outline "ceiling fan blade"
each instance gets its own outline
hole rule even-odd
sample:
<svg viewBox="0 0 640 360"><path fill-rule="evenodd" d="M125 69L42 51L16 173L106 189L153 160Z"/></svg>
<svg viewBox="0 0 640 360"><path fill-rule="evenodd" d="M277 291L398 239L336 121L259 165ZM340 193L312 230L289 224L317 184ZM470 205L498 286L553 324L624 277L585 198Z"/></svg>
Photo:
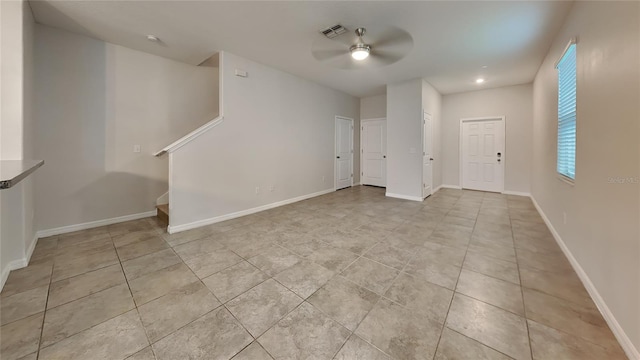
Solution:
<svg viewBox="0 0 640 360"><path fill-rule="evenodd" d="M387 51L373 50L370 57L372 66L384 66L392 64L398 61L404 57L405 53L401 52L391 51Z"/></svg>
<svg viewBox="0 0 640 360"><path fill-rule="evenodd" d="M331 60L346 54L349 50L341 50L338 49L334 50L316 50L312 52L312 53L314 57L315 58L320 61L326 61Z"/></svg>
<svg viewBox="0 0 640 360"><path fill-rule="evenodd" d="M380 33L372 37L371 46L382 49L388 47L401 47L412 46L413 42L411 35L407 32L401 29L394 27L390 27L385 29Z"/></svg>

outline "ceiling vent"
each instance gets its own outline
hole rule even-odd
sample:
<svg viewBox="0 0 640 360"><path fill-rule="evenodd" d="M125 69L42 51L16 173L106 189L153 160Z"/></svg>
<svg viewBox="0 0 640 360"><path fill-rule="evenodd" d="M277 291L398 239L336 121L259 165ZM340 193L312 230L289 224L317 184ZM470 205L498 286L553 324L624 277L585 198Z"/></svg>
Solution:
<svg viewBox="0 0 640 360"><path fill-rule="evenodd" d="M332 39L342 34L347 32L347 29L341 25L337 24L338 25L331 26L327 28L320 30L321 33L328 38Z"/></svg>

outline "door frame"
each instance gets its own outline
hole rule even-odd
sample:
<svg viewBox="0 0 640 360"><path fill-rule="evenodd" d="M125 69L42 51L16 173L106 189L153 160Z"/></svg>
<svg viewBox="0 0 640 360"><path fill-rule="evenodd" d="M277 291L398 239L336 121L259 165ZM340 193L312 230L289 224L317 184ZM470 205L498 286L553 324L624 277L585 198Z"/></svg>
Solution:
<svg viewBox="0 0 640 360"><path fill-rule="evenodd" d="M424 155L425 137L425 133L424 135L425 129L426 121L424 120L425 114L431 116L431 137L432 153L434 148L433 143L433 115L425 110L423 110L421 122L422 122L422 148L423 152L422 161L422 172L421 195L423 199L425 199L434 193L433 184L433 163L431 163L431 194L424 196L424 162L425 153ZM433 152L430 156L433 157Z"/></svg>
<svg viewBox="0 0 640 360"><path fill-rule="evenodd" d="M506 119L504 115L502 116L489 116L485 117L465 118L460 118L459 133L459 185L462 190L463 188L463 153L462 149L463 137L463 124L467 122L498 121L501 121L501 126L503 135L504 143L504 147L503 152L501 158L503 168L502 175L502 184L501 188L499 192L504 193L506 170Z"/></svg>
<svg viewBox="0 0 640 360"><path fill-rule="evenodd" d="M373 118L361 119L360 122L360 128L359 132L360 138L360 169L359 169L361 174L360 179L360 184L362 184L363 173L364 169L363 164L364 163L362 160L364 156L363 151L364 151L363 140L362 142L363 136L363 124L364 122L375 121L387 121L387 117L381 117L379 118ZM385 139L385 143L387 141L386 137ZM386 173L385 175L385 180L386 180ZM385 181L385 185L386 185L386 181Z"/></svg>
<svg viewBox="0 0 640 360"><path fill-rule="evenodd" d="M350 186L353 187L354 181L353 170L354 172L354 119L343 116L336 115L334 122L334 152L333 161L334 177L333 175L334 185L333 190L337 191L337 136L338 123L339 119L349 121L351 124L350 132L351 144L351 149L350 153L351 159L351 167Z"/></svg>

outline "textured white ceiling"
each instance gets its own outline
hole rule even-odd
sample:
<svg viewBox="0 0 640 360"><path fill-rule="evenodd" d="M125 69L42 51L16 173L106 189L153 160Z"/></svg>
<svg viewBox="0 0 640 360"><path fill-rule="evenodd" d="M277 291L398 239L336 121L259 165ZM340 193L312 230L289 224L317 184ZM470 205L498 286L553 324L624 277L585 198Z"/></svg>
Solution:
<svg viewBox="0 0 640 360"><path fill-rule="evenodd" d="M444 94L531 82L554 36L572 5L571 1L448 1L426 2L377 1L371 2L341 1L337 2L307 1L278 2L266 1L84 1L30 0L37 22L146 52L197 65L217 51L224 50L314 81L359 97L385 93L385 84L422 77ZM406 30L413 38L413 48L405 58L388 66L351 69L338 69L319 62L311 55L311 45L321 36L318 31L337 22L352 30L363 24L369 28L393 26ZM154 34L162 40L160 44L147 41L146 34ZM479 86L473 80L482 75L487 81Z"/></svg>

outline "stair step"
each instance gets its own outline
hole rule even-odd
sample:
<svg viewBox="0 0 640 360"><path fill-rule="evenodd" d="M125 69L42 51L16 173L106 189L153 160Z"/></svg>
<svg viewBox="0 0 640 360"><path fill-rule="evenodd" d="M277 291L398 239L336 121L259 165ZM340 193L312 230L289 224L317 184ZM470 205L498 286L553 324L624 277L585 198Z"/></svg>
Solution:
<svg viewBox="0 0 640 360"><path fill-rule="evenodd" d="M169 222L169 205L167 204L156 205L157 211L157 217L168 224Z"/></svg>

